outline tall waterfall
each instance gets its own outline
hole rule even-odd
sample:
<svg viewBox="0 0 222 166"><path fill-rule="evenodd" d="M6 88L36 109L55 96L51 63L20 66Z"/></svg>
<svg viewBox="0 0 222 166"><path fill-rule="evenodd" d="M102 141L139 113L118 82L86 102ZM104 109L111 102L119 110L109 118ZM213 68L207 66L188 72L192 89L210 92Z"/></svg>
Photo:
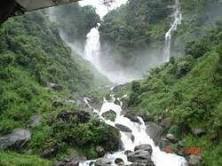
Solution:
<svg viewBox="0 0 222 166"><path fill-rule="evenodd" d="M101 55L100 38L100 34L98 29L99 27L99 23L98 26L91 29L89 33L87 34L87 38L84 51L83 58L90 62L99 72L105 76L112 82L118 84L124 84L124 83L132 81L136 79L139 79L138 74L133 74L133 72L125 71L123 67L119 65L116 64L111 60L106 59L106 64L105 64L100 60L103 59L104 61L104 56ZM94 6L96 9L97 14L99 15L101 19L111 10L112 10L118 7L127 2L127 0L115 0L108 9L102 2L102 0L93 0L95 1L89 0L84 0L79 2L81 6L90 5ZM111 68L113 69L108 68L107 65L112 66Z"/></svg>
<svg viewBox="0 0 222 166"><path fill-rule="evenodd" d="M174 33L177 29L178 25L180 25L182 21L182 15L180 6L180 2L179 0L175 0L175 4L174 6L175 10L173 14L174 21L173 22L170 28L165 35L165 42L164 57L164 61L167 62L169 61L171 54L171 43L173 42L171 42L173 31Z"/></svg>

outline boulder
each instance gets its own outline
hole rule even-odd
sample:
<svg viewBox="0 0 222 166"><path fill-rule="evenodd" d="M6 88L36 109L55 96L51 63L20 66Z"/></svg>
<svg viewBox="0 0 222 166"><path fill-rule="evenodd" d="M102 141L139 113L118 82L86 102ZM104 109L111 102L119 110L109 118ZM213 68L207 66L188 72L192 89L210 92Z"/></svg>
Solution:
<svg viewBox="0 0 222 166"><path fill-rule="evenodd" d="M95 163L95 166L111 166L112 165L112 161L109 159L103 158L99 158L101 159L97 159Z"/></svg>
<svg viewBox="0 0 222 166"><path fill-rule="evenodd" d="M119 166L124 166L124 162L123 159L120 158L116 158L115 160L115 164Z"/></svg>
<svg viewBox="0 0 222 166"><path fill-rule="evenodd" d="M163 133L164 129L163 131L163 128L155 123L151 122L148 122L146 126L146 131L150 137L154 140L155 144L159 144L161 139L161 137Z"/></svg>
<svg viewBox="0 0 222 166"><path fill-rule="evenodd" d="M115 128L116 126L120 131L127 132L131 132L133 131L129 128L123 125L119 124L115 124Z"/></svg>
<svg viewBox="0 0 222 166"><path fill-rule="evenodd" d="M29 130L25 129L16 129L14 130L13 130L11 134L1 137L0 138L0 149L5 149L10 147L18 149L22 148L30 139L31 141L31 132Z"/></svg>
<svg viewBox="0 0 222 166"><path fill-rule="evenodd" d="M197 155L190 155L188 161L189 166L200 166L201 165L202 157Z"/></svg>
<svg viewBox="0 0 222 166"><path fill-rule="evenodd" d="M96 149L96 153L97 151L98 156L104 156L106 152L105 153L105 149L101 146L97 146Z"/></svg>
<svg viewBox="0 0 222 166"><path fill-rule="evenodd" d="M114 121L116 117L116 113L112 110L109 111L104 113L103 112L102 117L104 117L106 119L113 121Z"/></svg>
<svg viewBox="0 0 222 166"><path fill-rule="evenodd" d="M150 152L142 150L138 150L134 152L128 154L127 157L128 161L133 162L137 162L142 160L149 161L151 160L151 156Z"/></svg>
<svg viewBox="0 0 222 166"><path fill-rule="evenodd" d="M178 141L177 138L172 134L170 133L166 135L166 138L173 143L176 143Z"/></svg>
<svg viewBox="0 0 222 166"><path fill-rule="evenodd" d="M133 113L129 112L127 112L124 116L129 119L133 122L138 123L140 123L140 121L137 116Z"/></svg>
<svg viewBox="0 0 222 166"><path fill-rule="evenodd" d="M135 151L141 150L146 151L150 153L151 156L153 151L152 148L152 146L148 144L141 144L143 145L139 145L134 148L134 152Z"/></svg>
<svg viewBox="0 0 222 166"><path fill-rule="evenodd" d="M132 166L155 166L155 164L151 161L137 161L139 162L134 162L131 164L129 165Z"/></svg>
<svg viewBox="0 0 222 166"><path fill-rule="evenodd" d="M114 104L119 105L121 105L121 102L117 99L115 99Z"/></svg>

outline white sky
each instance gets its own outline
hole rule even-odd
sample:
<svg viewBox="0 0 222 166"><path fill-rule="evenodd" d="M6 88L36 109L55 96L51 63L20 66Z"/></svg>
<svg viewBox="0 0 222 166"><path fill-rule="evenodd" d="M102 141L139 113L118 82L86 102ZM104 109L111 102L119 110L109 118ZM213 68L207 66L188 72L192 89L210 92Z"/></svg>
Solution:
<svg viewBox="0 0 222 166"><path fill-rule="evenodd" d="M82 6L91 5L95 7L96 9L97 14L102 18L107 14L109 10L114 9L118 7L127 2L127 0L115 0L115 1L112 6L108 9L103 3L103 0L83 0L78 3Z"/></svg>

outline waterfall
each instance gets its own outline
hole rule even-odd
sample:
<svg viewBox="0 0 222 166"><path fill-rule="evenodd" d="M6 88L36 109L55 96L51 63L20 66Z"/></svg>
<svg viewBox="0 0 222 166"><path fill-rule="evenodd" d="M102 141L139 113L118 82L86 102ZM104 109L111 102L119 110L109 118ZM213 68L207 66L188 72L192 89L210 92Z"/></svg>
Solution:
<svg viewBox="0 0 222 166"><path fill-rule="evenodd" d="M171 42L173 31L174 33L177 29L178 25L180 25L182 20L182 15L181 11L180 4L179 0L175 0L175 4L174 6L175 10L173 14L174 21L173 22L169 30L166 32L165 37L165 42L164 57L164 61L167 62L170 60L171 54Z"/></svg>
<svg viewBox="0 0 222 166"><path fill-rule="evenodd" d="M131 131L131 135L127 132L120 131L122 146L123 144L123 150L121 150L115 153L111 154L107 154L103 157L105 158L112 162L111 166L117 166L115 163L115 159L119 158L123 160L124 161L124 165L127 165L131 163L127 160L127 156L125 154L126 151L133 151L133 150L136 146L144 144L148 144L152 146L153 151L152 158L153 163L154 162L155 166L187 166L187 164L186 160L182 157L175 154L171 154L161 151L159 147L157 147L146 131L146 126L142 118L138 116L138 118L140 122L141 123L133 122L129 119L123 115L123 111L121 107L121 100L118 98L114 98L112 94L111 96L112 100L108 102L105 98L103 104L100 110L98 110L94 109L94 111L100 118L103 121L107 124L111 126L116 127L116 124L119 124L123 126L127 126ZM110 111L110 110L114 111L116 113L116 117L114 121L109 120L102 116L105 113ZM81 162L78 166L94 166L94 164L96 160L92 160L90 161ZM87 102L88 98L84 98L87 105L91 108L93 107ZM120 104L120 105L115 104L116 99L117 100L118 100ZM132 135L134 138L134 140L132 140Z"/></svg>
<svg viewBox="0 0 222 166"><path fill-rule="evenodd" d="M81 56L85 59L91 63L99 72L105 76L113 83L118 84L122 84L141 78L136 72L128 71L125 70L123 66L118 65L112 60L108 59L104 59L104 56L101 55L101 49L99 28L99 23L97 27L93 27L87 35L87 38L84 50L84 54ZM99 15L101 19L111 10L112 10L118 7L127 2L127 0L117 0L113 2L109 8L106 7L102 2L103 1L95 0L96 1L88 0L79 1L81 6L90 5L94 6L96 9L97 14ZM106 63L103 62L106 61Z"/></svg>

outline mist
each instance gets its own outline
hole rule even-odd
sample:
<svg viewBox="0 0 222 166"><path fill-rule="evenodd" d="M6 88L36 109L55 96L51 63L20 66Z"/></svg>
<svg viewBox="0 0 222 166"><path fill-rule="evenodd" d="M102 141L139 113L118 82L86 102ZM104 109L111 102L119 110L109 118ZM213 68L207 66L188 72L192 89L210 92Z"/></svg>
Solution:
<svg viewBox="0 0 222 166"><path fill-rule="evenodd" d="M147 74L150 69L155 67L169 60L163 52L167 52L169 55L169 50L164 50L166 46L165 47L164 41L157 47L152 48L146 47L146 49L138 50L133 50L130 55L120 55L116 52L113 52L112 47L108 42L101 42L99 30L100 25L98 21L88 32L84 37L83 35L81 39L73 37L68 33L61 27L59 27L59 31L60 35L63 40L71 49L73 53L78 55L84 60L88 62L93 65L96 70L104 76L111 82L115 84L122 84L136 80L142 79ZM113 3L108 7L100 0L84 0L79 2L79 6L84 7L90 5L94 7L97 14L100 18L100 20L103 20L103 17L110 11L119 7L123 4L127 3L127 0L117 1ZM63 15L58 10L54 10L58 7L49 9L49 16L51 21L57 23L60 21L57 17ZM170 36L167 47L167 49L170 49L171 36ZM177 29L171 26L172 30L167 34L170 34ZM95 76L99 74L96 72ZM76 26L74 25L68 25L71 26Z"/></svg>

